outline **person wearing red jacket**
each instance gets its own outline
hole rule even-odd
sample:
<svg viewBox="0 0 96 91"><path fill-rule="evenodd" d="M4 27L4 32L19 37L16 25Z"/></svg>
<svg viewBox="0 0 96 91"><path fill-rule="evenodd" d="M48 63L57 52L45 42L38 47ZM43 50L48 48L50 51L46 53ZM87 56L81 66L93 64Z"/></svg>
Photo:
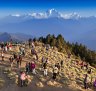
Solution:
<svg viewBox="0 0 96 91"><path fill-rule="evenodd" d="M36 74L35 67L36 67L35 62L31 62L31 69L33 74Z"/></svg>

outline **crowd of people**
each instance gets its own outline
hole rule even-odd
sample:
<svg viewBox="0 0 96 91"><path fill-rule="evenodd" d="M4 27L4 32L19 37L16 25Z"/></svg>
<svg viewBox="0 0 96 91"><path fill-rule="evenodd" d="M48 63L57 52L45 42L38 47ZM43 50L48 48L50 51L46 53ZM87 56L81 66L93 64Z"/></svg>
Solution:
<svg viewBox="0 0 96 91"><path fill-rule="evenodd" d="M20 81L21 86L24 86L26 78L27 78L27 74L31 73L35 75L37 74L36 71L36 66L37 68L36 61L34 60L30 61L32 62L26 62L25 69L27 70L24 72L25 71L21 72L20 73L20 77L19 75ZM23 59L25 55L26 51L25 51L24 47L20 47L19 49L20 53L16 54L18 53L14 53L11 57L10 55L9 62L10 60L10 65L11 69L13 68L14 64L15 63L16 63L16 67L19 68L21 68ZM88 74L85 75L84 80L84 88L87 89L89 88L88 75L89 74L93 73L91 72L93 71L89 68L89 64L82 61L80 64L79 61L76 61L76 65L79 65L83 71L83 68L84 70L85 68ZM56 77L60 75L59 74L62 67L63 69L64 64L64 60L59 61L61 62L55 64L53 68L52 79L55 80L58 78ZM49 59L43 56L41 60L41 66L43 73L44 76L46 77L48 74L48 69ZM11 51L12 47L12 44L10 43L5 43L7 44L1 43L1 48L0 46L1 50L1 57L3 62L4 60L4 53L8 52L6 51ZM30 53L31 55L35 55L36 56L36 60L38 61L38 54L35 49L35 45L32 41L32 44L28 46L30 47L28 48L31 48L31 52ZM46 47L46 51L47 53L50 48L49 45L45 46ZM93 86L96 87L96 78L94 82L93 81ZM70 60L71 55L69 53L68 57Z"/></svg>

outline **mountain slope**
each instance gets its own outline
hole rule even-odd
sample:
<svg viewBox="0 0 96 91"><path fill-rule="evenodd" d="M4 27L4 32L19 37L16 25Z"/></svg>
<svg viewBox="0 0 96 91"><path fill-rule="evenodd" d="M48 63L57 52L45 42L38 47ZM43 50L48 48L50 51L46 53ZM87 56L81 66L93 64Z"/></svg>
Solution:
<svg viewBox="0 0 96 91"><path fill-rule="evenodd" d="M12 39L14 41L25 41L29 39L29 38L33 38L31 35L21 34L20 33L12 34L6 32L4 33L0 33L0 42L6 42L11 40Z"/></svg>
<svg viewBox="0 0 96 91"><path fill-rule="evenodd" d="M4 40L4 42L12 40L11 39L11 35L7 33L1 33L0 36L0 42L3 42Z"/></svg>

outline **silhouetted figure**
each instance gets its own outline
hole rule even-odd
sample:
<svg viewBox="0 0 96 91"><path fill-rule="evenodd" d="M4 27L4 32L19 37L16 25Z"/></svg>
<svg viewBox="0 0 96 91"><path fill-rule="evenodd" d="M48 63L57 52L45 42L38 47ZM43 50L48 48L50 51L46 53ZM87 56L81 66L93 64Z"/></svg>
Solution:
<svg viewBox="0 0 96 91"><path fill-rule="evenodd" d="M84 88L87 89L88 89L88 75L86 73L84 80Z"/></svg>

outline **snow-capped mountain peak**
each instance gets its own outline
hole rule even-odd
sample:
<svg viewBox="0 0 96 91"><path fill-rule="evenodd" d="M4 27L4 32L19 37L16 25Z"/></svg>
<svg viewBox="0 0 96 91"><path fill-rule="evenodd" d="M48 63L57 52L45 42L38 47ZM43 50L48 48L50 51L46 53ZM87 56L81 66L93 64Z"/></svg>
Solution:
<svg viewBox="0 0 96 91"><path fill-rule="evenodd" d="M54 9L49 9L51 10L47 10L46 13L47 17L61 17L61 15L58 11Z"/></svg>
<svg viewBox="0 0 96 91"><path fill-rule="evenodd" d="M62 14L62 17L66 19L77 19L81 18L81 16L75 12L68 14Z"/></svg>
<svg viewBox="0 0 96 91"><path fill-rule="evenodd" d="M44 18L48 17L44 14L46 13L33 13L28 15L32 16L33 18L42 19L40 18Z"/></svg>
<svg viewBox="0 0 96 91"><path fill-rule="evenodd" d="M54 18L58 17L57 18L72 19L77 19L81 17L80 15L75 12L74 13L66 14L61 13L54 9L49 9L51 10L48 10L44 13L45 12L41 13L34 13L36 12L32 13L23 15L17 14L12 14L11 16L19 18L22 18L22 16L25 20L26 18L29 19L27 18L32 19L33 18L38 19L47 18L51 18L56 17Z"/></svg>

